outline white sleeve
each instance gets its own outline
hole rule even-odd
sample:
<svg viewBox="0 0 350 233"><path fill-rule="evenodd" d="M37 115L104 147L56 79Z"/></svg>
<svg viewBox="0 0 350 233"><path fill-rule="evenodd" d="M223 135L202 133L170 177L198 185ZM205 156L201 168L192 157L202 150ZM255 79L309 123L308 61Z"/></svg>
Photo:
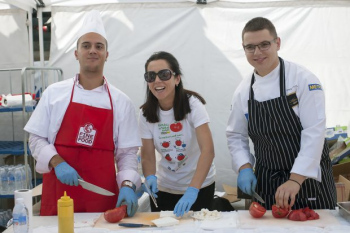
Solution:
<svg viewBox="0 0 350 233"><path fill-rule="evenodd" d="M141 109L139 113L139 129L140 135L142 139L153 139L153 135L151 131L148 126L151 124L149 123L148 123L146 119L143 115L143 110Z"/></svg>
<svg viewBox="0 0 350 233"><path fill-rule="evenodd" d="M310 72L301 84L300 82L300 93L298 97L299 105L299 116L303 129L301 133L301 147L292 169L291 172L321 181L321 175L320 162L324 144L325 138L324 134L326 125L325 108L325 97L322 89L313 89L308 85L317 84L321 87L319 79Z"/></svg>
<svg viewBox="0 0 350 233"><path fill-rule="evenodd" d="M41 97L39 102L27 123L24 128L24 130L28 132L39 136L44 138L48 138L49 137L48 132L49 134L50 119L51 115L50 114L49 99L48 95L49 89L46 89L43 93L42 97Z"/></svg>
<svg viewBox="0 0 350 233"><path fill-rule="evenodd" d="M192 123L194 128L196 128L206 123L209 123L210 121L209 116L206 110L205 106L200 100L195 97L191 97L190 99L191 113L187 115L191 117L191 118L190 122Z"/></svg>
<svg viewBox="0 0 350 233"><path fill-rule="evenodd" d="M141 180L140 176L138 172L138 162L137 157L138 147L131 147L129 148L118 148L116 155L117 171L117 181L119 188L120 188L122 181L127 180L129 180L135 184L137 190L141 185Z"/></svg>
<svg viewBox="0 0 350 233"><path fill-rule="evenodd" d="M117 108L115 116L115 121L117 121L117 125L118 129L114 133L116 140L116 146L118 149L123 148L138 147L142 145L141 140L139 135L138 126L135 109L130 99L126 98L124 103L117 103Z"/></svg>
<svg viewBox="0 0 350 233"><path fill-rule="evenodd" d="M232 167L234 171L238 174L239 168L243 165L249 163L254 167L254 157L250 154L248 132L248 121L243 110L242 102L240 93L237 90L233 98L231 106L231 111L228 122L226 130L226 134L228 146L232 159Z"/></svg>
<svg viewBox="0 0 350 233"><path fill-rule="evenodd" d="M57 154L57 152L54 146L48 142L47 138L44 138L34 134L30 134L29 137L29 147L32 154L37 163L36 164L36 171L41 174L50 172L52 168L48 165L52 157Z"/></svg>

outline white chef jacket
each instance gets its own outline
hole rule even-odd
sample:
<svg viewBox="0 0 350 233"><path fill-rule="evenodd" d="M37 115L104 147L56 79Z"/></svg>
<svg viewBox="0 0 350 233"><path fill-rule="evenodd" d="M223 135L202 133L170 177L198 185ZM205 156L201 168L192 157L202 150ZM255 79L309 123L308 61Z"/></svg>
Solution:
<svg viewBox="0 0 350 233"><path fill-rule="evenodd" d="M139 146L142 145L139 135L135 109L130 99L121 91L112 85L105 81L103 85L92 90L86 90L79 84L78 75L76 77L50 85L44 92L36 108L25 127L24 130L31 134L29 145L32 153L37 162L36 169L39 173L46 173L50 171L49 161L57 152L54 146L55 139L70 101L74 80L76 80L75 84L74 95L72 101L95 107L107 109L111 109L110 100L107 89L107 84L111 95L113 107L113 133L116 152L115 151L118 172L117 177L119 187L123 180L131 180L138 188L141 184L140 176L137 171L137 167L138 163L136 154Z"/></svg>
<svg viewBox="0 0 350 233"><path fill-rule="evenodd" d="M300 119L303 129L301 133L301 147L293 166L291 172L321 181L321 173L320 162L325 138L324 134L326 126L325 107L325 99L323 90L319 80L315 75L303 67L292 62L284 61L285 69L286 96L295 93L298 99L298 105L293 107L294 112ZM234 94L231 106L231 111L226 131L228 145L232 159L232 166L234 171L238 173L239 168L243 165L247 163L254 165L254 157L249 153L248 126L248 103L252 73L247 78L243 79ZM280 84L279 86L280 64L275 69L266 76L262 77L255 73L255 81L252 87L254 91L255 99L261 102L280 97Z"/></svg>

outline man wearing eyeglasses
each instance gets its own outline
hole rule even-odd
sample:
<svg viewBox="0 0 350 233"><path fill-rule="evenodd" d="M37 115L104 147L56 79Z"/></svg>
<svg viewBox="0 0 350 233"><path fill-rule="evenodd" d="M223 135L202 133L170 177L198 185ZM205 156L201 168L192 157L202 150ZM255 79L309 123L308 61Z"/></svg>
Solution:
<svg viewBox="0 0 350 233"><path fill-rule="evenodd" d="M74 201L74 212L103 212L125 203L127 207L127 214L133 217L138 207L138 201L134 190L141 185L140 175L137 171L137 158L136 154L141 143L135 111L130 99L121 91L107 82L103 74L104 64L108 57L107 39L102 20L98 11L93 10L87 13L82 27L77 36L77 48L74 54L80 65L79 73L75 77L50 85L45 91L24 130L30 133L29 146L36 161L36 169L39 173L43 173L43 188L40 215L57 215L57 201L63 194L65 190ZM83 189L79 184L79 178L116 194L113 196L105 196ZM118 169L118 174L116 174L115 161Z"/></svg>
<svg viewBox="0 0 350 233"><path fill-rule="evenodd" d="M334 209L336 202L336 193L328 147L324 137L325 123L325 98L321 83L317 77L306 69L294 63L282 59L277 55L281 45L281 40L277 35L274 25L266 18L258 17L249 21L245 26L242 33L242 45L248 61L254 68L253 74L243 80L234 93L228 125L226 130L228 145L232 158L233 169L238 175L238 187L245 193L251 195L255 192L259 194L265 202L264 206L269 210L274 204L287 209L297 209L307 207L314 209ZM249 144L249 138L253 141L255 156L250 153Z"/></svg>

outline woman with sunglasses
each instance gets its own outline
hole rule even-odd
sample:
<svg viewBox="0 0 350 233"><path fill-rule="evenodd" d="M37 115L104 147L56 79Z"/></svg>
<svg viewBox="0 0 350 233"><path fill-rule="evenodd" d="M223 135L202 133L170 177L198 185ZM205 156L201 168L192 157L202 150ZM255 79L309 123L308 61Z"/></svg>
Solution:
<svg viewBox="0 0 350 233"><path fill-rule="evenodd" d="M172 210L176 216L182 216L191 209L197 211L203 208L211 209L215 186L215 167L213 163L214 155L214 149L212 137L209 127L209 118L204 106L205 101L198 93L184 89L181 78L182 74L177 60L172 54L165 52L156 52L146 61L144 77L147 83L146 101L141 107L139 125L142 142L141 154L143 173L151 193L155 197L158 207L151 201L151 212ZM160 154L160 160L156 159L155 149Z"/></svg>

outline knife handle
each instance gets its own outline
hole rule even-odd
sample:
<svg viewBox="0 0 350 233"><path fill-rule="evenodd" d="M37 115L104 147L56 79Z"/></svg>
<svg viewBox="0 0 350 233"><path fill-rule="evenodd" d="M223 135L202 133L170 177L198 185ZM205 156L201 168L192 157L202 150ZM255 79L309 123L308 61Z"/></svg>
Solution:
<svg viewBox="0 0 350 233"><path fill-rule="evenodd" d="M117 225L124 227L132 227L136 228L139 227L143 227L144 225L145 224L130 223L120 223Z"/></svg>

